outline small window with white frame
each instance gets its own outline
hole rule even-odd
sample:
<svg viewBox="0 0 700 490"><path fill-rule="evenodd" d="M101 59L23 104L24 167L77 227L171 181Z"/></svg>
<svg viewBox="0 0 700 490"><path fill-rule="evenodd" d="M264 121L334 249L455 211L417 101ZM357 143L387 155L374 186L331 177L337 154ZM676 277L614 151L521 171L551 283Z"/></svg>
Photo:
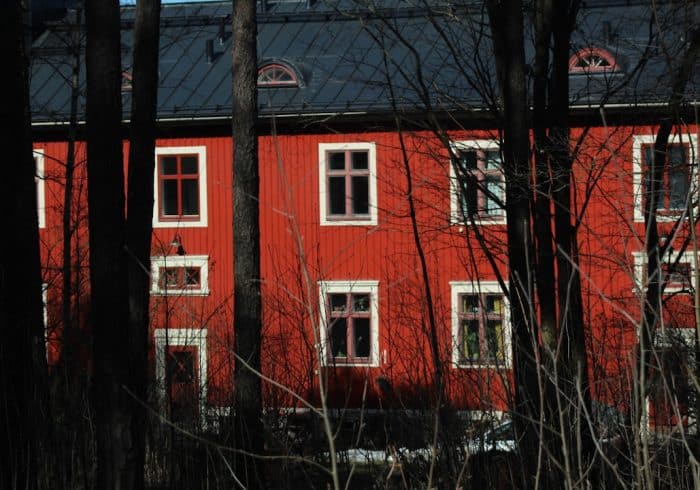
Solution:
<svg viewBox="0 0 700 490"><path fill-rule="evenodd" d="M657 221L675 221L697 197L697 139L696 135L676 134L669 138L667 153L655 159L654 152L655 135L635 135L633 141L633 182L634 204L634 220L640 222L644 221L644 208L649 197L649 191L651 183L651 168L655 160L664 166L660 173L659 194L656 204Z"/></svg>
<svg viewBox="0 0 700 490"><path fill-rule="evenodd" d="M505 223L505 184L502 166L500 147L496 140L475 140L451 143L452 161L450 168L451 222L455 224L467 224L473 222L480 224L500 224Z"/></svg>
<svg viewBox="0 0 700 490"><path fill-rule="evenodd" d="M160 407L163 414L175 423L190 422L205 423L208 378L207 373L208 362L207 351L207 329L169 328L167 329L155 329L154 333L155 349L155 383Z"/></svg>
<svg viewBox="0 0 700 490"><path fill-rule="evenodd" d="M691 250L680 254L673 252L669 255L663 257L659 265L659 281L663 288L665 294L686 292L687 293L691 292L695 286L695 272L693 253ZM647 266L647 257L646 252L633 252L635 278L638 292L645 292L648 279Z"/></svg>
<svg viewBox="0 0 700 490"><path fill-rule="evenodd" d="M153 295L205 295L209 294L208 279L208 256L200 255L187 255L183 256L161 256L151 257L151 280L152 284L151 291Z"/></svg>
<svg viewBox="0 0 700 490"><path fill-rule="evenodd" d="M202 146L192 147L160 147L156 148L153 227L160 228L206 227L208 222L207 203L207 172L206 147Z"/></svg>
<svg viewBox="0 0 700 490"><path fill-rule="evenodd" d="M319 204L321 225L344 225L377 225L376 147L375 143L319 143Z"/></svg>
<svg viewBox="0 0 700 490"><path fill-rule="evenodd" d="M453 365L457 367L510 367L510 337L509 312L507 299L498 282L475 282L453 281L451 285L452 307L452 332L453 344L452 355Z"/></svg>
<svg viewBox="0 0 700 490"><path fill-rule="evenodd" d="M321 357L323 365L344 366L379 366L379 334L378 281L324 281L319 283L320 299L319 303L321 334Z"/></svg>
<svg viewBox="0 0 700 490"><path fill-rule="evenodd" d="M44 149L35 149L33 152L35 167L35 177L37 201L38 227L41 229L46 227L45 204L45 164Z"/></svg>
<svg viewBox="0 0 700 490"><path fill-rule="evenodd" d="M643 415L642 427L657 433L684 432L697 433L695 421L691 419L694 412L690 405L691 400L692 382L687 373L694 371L695 361L695 328L677 328L667 327L659 329L655 334L654 344L649 354L649 376L648 383L650 392L647 396L646 411Z"/></svg>

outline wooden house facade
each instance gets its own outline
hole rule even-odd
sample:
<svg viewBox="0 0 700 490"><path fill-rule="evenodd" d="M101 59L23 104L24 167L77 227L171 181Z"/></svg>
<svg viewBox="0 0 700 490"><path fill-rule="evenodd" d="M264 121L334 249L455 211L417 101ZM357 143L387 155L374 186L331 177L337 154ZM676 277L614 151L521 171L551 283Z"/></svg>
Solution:
<svg viewBox="0 0 700 490"><path fill-rule="evenodd" d="M498 100L487 20L477 2L443 11L437 4L430 11L404 2L382 4L380 10L341 1L336 4L275 2L261 5L259 15L259 135L261 261L264 319L262 357L264 375L287 389L264 383L266 405L280 409L300 406L287 390L318 404L318 370L327 371L330 404L337 408L419 409L433 404L436 370L443 372L450 405L475 414L507 412L511 394L512 356L507 287L507 248L499 125L490 108ZM230 33L230 2L163 5L152 258L144 272L151 275L151 377L155 402L174 417L195 413L205 421L226 414L233 400L233 246ZM666 40L647 36L649 7L622 2L586 2L571 53L571 146L575 151L575 187L571 192L577 226L590 374L595 398L624 410L643 300L646 244L643 214L645 171L669 88L661 49L642 64L651 44ZM70 227L73 238L72 264L62 262L70 86L67 25L57 21L33 46L32 103L50 364L60 365L63 350L62 279L67 270L73 277L72 316L89 363L85 144L78 135ZM692 212L697 202L698 121L691 119L673 131L659 212L667 239L678 243L665 259L664 329L657 337L659 351L672 367L679 339L690 348L695 338L694 294L698 265ZM126 152L133 8L123 7L122 29ZM672 411L660 400L650 404L650 417L675 426L686 411ZM687 390L674 390L675 408L687 403ZM686 99L695 101L698 76L687 87ZM479 185L465 185L460 173L468 173ZM689 12L668 12L668 16L698 15L695 6Z"/></svg>

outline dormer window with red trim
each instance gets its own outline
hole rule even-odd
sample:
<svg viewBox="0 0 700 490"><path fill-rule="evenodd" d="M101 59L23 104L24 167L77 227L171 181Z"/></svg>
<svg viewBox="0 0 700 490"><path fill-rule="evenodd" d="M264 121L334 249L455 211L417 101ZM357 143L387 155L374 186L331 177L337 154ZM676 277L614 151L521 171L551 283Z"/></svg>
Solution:
<svg viewBox="0 0 700 490"><path fill-rule="evenodd" d="M588 47L580 50L571 57L569 61L569 73L596 73L617 71L618 67L614 57L607 51L603 49L594 47Z"/></svg>
<svg viewBox="0 0 700 490"><path fill-rule="evenodd" d="M132 89L132 80L133 82L131 70L124 70L122 73L122 80L121 91L124 92L130 92Z"/></svg>
<svg viewBox="0 0 700 490"><path fill-rule="evenodd" d="M258 71L257 83L258 87L299 87L299 81L293 70L283 65L275 63L271 63L263 66Z"/></svg>

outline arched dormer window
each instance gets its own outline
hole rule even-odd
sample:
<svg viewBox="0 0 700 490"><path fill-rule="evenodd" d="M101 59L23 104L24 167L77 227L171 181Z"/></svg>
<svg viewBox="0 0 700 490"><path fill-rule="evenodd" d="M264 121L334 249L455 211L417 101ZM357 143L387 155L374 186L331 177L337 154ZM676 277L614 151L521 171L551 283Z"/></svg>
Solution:
<svg viewBox="0 0 700 490"><path fill-rule="evenodd" d="M271 63L261 66L258 71L257 86L260 87L299 87L299 81L295 72L290 68L278 63Z"/></svg>
<svg viewBox="0 0 700 490"><path fill-rule="evenodd" d="M603 49L594 47L587 47L580 50L571 57L569 61L569 73L595 73L616 71L618 67L614 57L607 51Z"/></svg>
<svg viewBox="0 0 700 490"><path fill-rule="evenodd" d="M130 92L132 89L132 74L130 69L122 71L122 80L121 91L124 92Z"/></svg>

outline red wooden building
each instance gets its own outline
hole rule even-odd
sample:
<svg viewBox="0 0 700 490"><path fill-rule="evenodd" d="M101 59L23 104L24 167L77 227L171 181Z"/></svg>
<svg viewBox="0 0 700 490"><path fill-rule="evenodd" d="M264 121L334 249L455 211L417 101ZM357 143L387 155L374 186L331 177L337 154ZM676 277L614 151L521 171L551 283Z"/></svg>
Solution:
<svg viewBox="0 0 700 490"><path fill-rule="evenodd" d="M512 360L508 300L499 281L507 276L504 189L497 119L488 111L496 86L484 12L471 5L431 18L424 9L393 4L371 12L340 3L336 8L310 3L266 2L259 11L260 195L261 257L264 318L263 370L265 375L313 403L318 402L318 369L329 372L328 388L333 407L415 409L431 405L437 364L444 372L451 404L475 414L507 411ZM195 411L205 422L227 412L232 400L233 283L230 106L230 2L163 5L152 263L152 378L156 403L173 411ZM642 210L645 171L658 125L658 107L669 99L668 68L662 55L647 52L651 42L670 42L674 34L648 39L648 7L586 2L571 57L571 145L576 148L574 203L577 216L590 371L596 398L624 410L645 285L645 242ZM32 96L50 363L59 363L62 355L62 236L70 88L67 23L57 22L35 41L33 49ZM664 325L656 340L664 369L678 369L681 348L694 342L693 297L697 268L691 212L697 199L697 123L687 123L673 132L659 213L676 251L665 257ZM71 222L73 233L73 319L85 332L87 305L87 261L85 145L78 139ZM674 424L688 412L667 410L688 403L680 369L670 405L666 389L649 413ZM129 109L132 8L123 8L124 108ZM287 392L265 383L266 404L274 408L300 405ZM466 185L455 171L470 175L479 186ZM696 85L689 83L686 98L694 101ZM695 14L667 11L669 17ZM435 133L435 120L445 133Z"/></svg>

